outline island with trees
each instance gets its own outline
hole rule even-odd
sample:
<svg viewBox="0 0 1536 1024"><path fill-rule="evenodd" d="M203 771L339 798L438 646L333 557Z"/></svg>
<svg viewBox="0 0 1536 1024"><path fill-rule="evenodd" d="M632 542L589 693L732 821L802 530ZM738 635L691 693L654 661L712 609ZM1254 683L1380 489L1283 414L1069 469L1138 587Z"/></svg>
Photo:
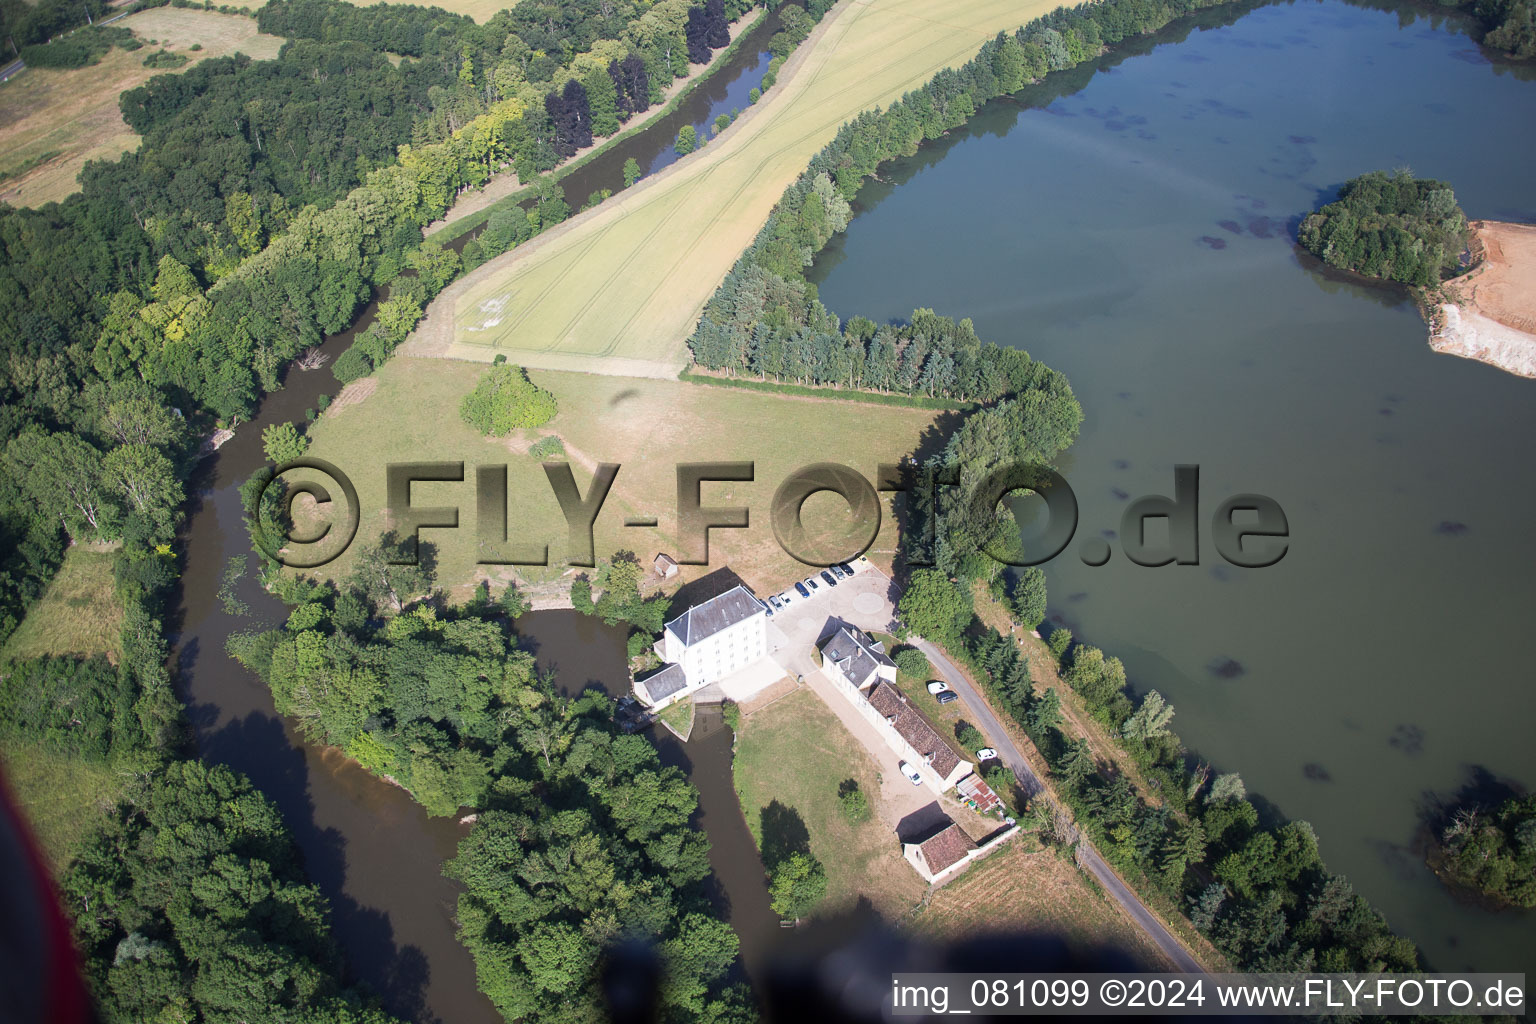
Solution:
<svg viewBox="0 0 1536 1024"><path fill-rule="evenodd" d="M1521 376L1536 377L1536 226L1489 221L1468 221L1447 182L1414 178L1408 170L1369 172L1345 183L1337 199L1304 218L1298 230L1298 243L1329 267L1406 286L1431 326L1431 345L1435 350L1482 361Z"/></svg>
<svg viewBox="0 0 1536 1024"><path fill-rule="evenodd" d="M1439 877L1456 888L1475 894L1494 907L1536 908L1536 796L1511 796L1492 809L1474 805L1456 808L1431 851L1430 860Z"/></svg>

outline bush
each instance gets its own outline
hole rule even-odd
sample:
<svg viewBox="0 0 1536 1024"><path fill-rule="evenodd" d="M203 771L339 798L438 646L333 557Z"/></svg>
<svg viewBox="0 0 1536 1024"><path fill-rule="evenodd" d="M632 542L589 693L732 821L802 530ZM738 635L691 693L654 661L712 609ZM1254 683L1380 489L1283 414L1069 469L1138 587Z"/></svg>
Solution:
<svg viewBox="0 0 1536 1024"><path fill-rule="evenodd" d="M854 779L848 779L839 785L839 805L844 818L851 824L858 824L868 819L870 815L870 807L867 798Z"/></svg>
<svg viewBox="0 0 1536 1024"><path fill-rule="evenodd" d="M926 679L931 673L931 666L927 658L920 650L910 646L904 646L897 649L893 656L893 660L896 664L899 671L907 676L918 679Z"/></svg>
<svg viewBox="0 0 1536 1024"><path fill-rule="evenodd" d="M504 436L513 430L541 426L557 413L557 404L553 395L533 384L522 367L508 364L495 365L478 382L473 392L466 396L460 406L460 414L465 423L489 436Z"/></svg>
<svg viewBox="0 0 1536 1024"><path fill-rule="evenodd" d="M542 438L529 449L529 453L532 457L541 461L547 461L558 457L563 458L566 453L561 439L556 435L549 435Z"/></svg>
<svg viewBox="0 0 1536 1024"><path fill-rule="evenodd" d="M374 365L359 344L355 342L332 363L331 372L338 382L345 384L373 373Z"/></svg>
<svg viewBox="0 0 1536 1024"><path fill-rule="evenodd" d="M146 56L143 60L143 66L158 69L172 69L181 67L189 62L189 58L182 54L173 53L164 49L160 49Z"/></svg>
<svg viewBox="0 0 1536 1024"><path fill-rule="evenodd" d="M678 132L674 146L676 153L680 156L685 156L695 151L699 143L697 130L691 125L684 125Z"/></svg>

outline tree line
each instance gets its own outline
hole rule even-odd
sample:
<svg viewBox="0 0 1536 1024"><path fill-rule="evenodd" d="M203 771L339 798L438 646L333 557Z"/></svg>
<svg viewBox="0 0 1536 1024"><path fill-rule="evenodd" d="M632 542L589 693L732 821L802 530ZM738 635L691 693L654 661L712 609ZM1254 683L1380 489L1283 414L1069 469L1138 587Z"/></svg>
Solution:
<svg viewBox="0 0 1536 1024"><path fill-rule="evenodd" d="M599 691L563 698L519 645L510 621L529 607L514 586L497 596L484 586L466 606L439 612L430 600L434 582L429 557L416 566L393 565L400 541L388 535L361 550L353 576L338 588L288 578L281 595L295 605L283 630L231 638L229 651L269 683L279 712L296 717L310 738L339 746L367 769L400 782L435 816L473 809L478 819L446 872L466 886L457 911L461 938L476 959L481 987L508 1020L603 1019L598 976L616 944L648 942L666 967L660 1005L667 1019L752 1020L746 992L725 982L738 945L733 931L713 915L699 883L709 874L708 841L690 823L698 795L678 770L662 766L654 746L642 736L622 735L613 719L613 704ZM616 603L622 586L610 572L609 591L599 603L605 615L630 612Z"/></svg>

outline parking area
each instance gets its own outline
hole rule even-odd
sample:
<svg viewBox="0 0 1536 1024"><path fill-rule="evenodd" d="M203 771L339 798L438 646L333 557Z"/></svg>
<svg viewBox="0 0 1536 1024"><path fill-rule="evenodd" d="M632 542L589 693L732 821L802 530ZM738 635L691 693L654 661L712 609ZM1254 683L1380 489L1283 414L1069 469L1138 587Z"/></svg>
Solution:
<svg viewBox="0 0 1536 1024"><path fill-rule="evenodd" d="M817 587L808 598L800 596L792 586L777 596L790 595L789 603L769 617L767 625L769 651L792 675L814 669L809 653L819 639L830 632L833 621L840 621L868 630L887 631L892 627L897 595L893 582L868 560L861 558L848 563L855 573L830 585L816 576ZM803 653L805 668L792 667L783 655Z"/></svg>

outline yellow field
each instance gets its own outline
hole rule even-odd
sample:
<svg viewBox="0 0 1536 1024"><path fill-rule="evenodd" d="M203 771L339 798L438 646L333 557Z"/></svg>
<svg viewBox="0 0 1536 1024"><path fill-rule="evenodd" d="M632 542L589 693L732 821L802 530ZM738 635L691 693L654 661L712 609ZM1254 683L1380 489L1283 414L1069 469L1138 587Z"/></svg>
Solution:
<svg viewBox="0 0 1536 1024"><path fill-rule="evenodd" d="M89 656L103 652L115 661L119 650L119 632L123 617L122 609L114 594L111 551L88 546L75 546L69 550L59 571L0 651L5 659L22 659L52 655Z"/></svg>
<svg viewBox="0 0 1536 1024"><path fill-rule="evenodd" d="M359 542L376 538L385 528L385 464L404 461L464 461L465 483L424 483L413 486L412 502L418 505L458 505L461 525L458 530L427 530L422 536L440 547L439 583L463 596L477 574L475 475L476 464L508 465L510 528L518 539L549 544L550 569L518 569L524 581L548 581L551 589L569 589L570 576L563 577L567 532L556 500L540 466L526 450L539 435L561 436L579 486L586 495L596 462L615 462L622 466L597 521L595 548L600 559L624 548L636 551L647 563L659 550L676 554L676 466L679 462L737 460L756 462L755 482L704 484L704 506L750 506L751 528L711 532L709 569L727 564L764 594L808 573L809 569L779 550L769 520L770 499L791 472L819 459L841 461L873 480L877 464L897 462L934 423L934 411L831 400L802 399L654 379L631 379L556 371L532 371L532 380L557 395L560 413L544 427L500 439L484 437L461 422L457 406L486 370L485 364L396 356L376 372L377 390L362 402L326 412L312 429L312 454L335 464L355 482L362 507ZM812 529L838 530L849 518L841 498L822 494L805 503L805 522ZM886 515L875 548L893 549L896 528ZM345 554L322 572L343 577L351 568ZM658 527L624 527L627 517L656 517ZM511 578L510 568L486 567L496 580Z"/></svg>
<svg viewBox="0 0 1536 1024"><path fill-rule="evenodd" d="M423 6L440 8L451 13L466 15L478 24L483 24L500 11L514 6L517 0L381 0L385 3L419 3Z"/></svg>
<svg viewBox="0 0 1536 1024"><path fill-rule="evenodd" d="M887 104L945 67L965 63L996 31L1015 28L1056 6L1056 0L978 0L961 4L937 0L842 0L787 66L779 84L708 147L534 243L487 264L437 300L451 305L452 319L435 309L412 348L419 353L489 361L499 351L523 365L639 375L672 376L685 362L685 340L706 300L759 229L782 192L843 123L866 108Z"/></svg>
<svg viewBox="0 0 1536 1024"><path fill-rule="evenodd" d="M113 23L114 27L128 27L147 45L134 52L112 49L98 65L68 70L29 68L0 86L0 173L15 168L44 153L59 153L20 177L0 182L0 200L19 206L36 207L50 201L61 200L78 190L77 176L88 160L111 160L137 147L140 139L123 121L118 104L119 95L164 71L143 67L144 57L160 48L186 54L193 59L180 70L192 67L200 59L242 52L260 60L275 57L284 40L258 32L253 18L202 11L164 7L138 13ZM190 52L193 43L201 43L203 50Z"/></svg>

